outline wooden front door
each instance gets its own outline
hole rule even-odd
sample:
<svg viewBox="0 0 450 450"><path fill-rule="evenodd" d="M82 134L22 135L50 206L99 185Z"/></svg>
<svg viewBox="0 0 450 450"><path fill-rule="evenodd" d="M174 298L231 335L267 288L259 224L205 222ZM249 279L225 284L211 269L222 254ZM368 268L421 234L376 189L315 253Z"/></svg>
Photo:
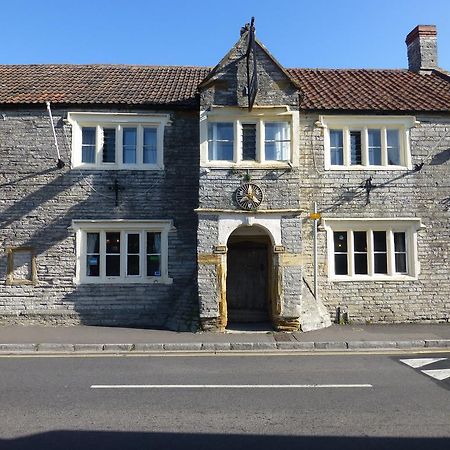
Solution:
<svg viewBox="0 0 450 450"><path fill-rule="evenodd" d="M228 243L227 264L227 309L229 322L264 322L269 320L268 305L268 276L269 272L268 261L268 246L266 242L241 241Z"/></svg>

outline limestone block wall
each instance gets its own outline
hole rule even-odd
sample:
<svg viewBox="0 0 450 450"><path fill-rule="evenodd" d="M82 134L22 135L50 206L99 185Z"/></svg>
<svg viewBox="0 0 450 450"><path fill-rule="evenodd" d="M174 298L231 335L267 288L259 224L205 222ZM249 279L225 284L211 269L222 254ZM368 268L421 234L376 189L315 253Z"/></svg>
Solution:
<svg viewBox="0 0 450 450"><path fill-rule="evenodd" d="M418 256L420 264L420 273L417 280L407 281L330 281L328 277L326 232L319 232L319 289L322 300L334 316L338 307L348 308L350 320L356 322L382 322L448 321L450 317L450 174L449 148L450 144L450 121L448 116L415 115L421 125L411 129L410 144L413 164L425 163L420 171L395 170L391 171L324 171L324 156L323 131L314 124L319 119L319 114L301 114L300 182L299 187L302 208L312 211L314 200L323 218L420 218L426 228L418 232ZM305 275L308 282L312 283L313 275L312 266L313 222L304 217L303 224L303 237L305 264ZM366 192L362 185L372 175L375 188L370 192L370 203L366 204Z"/></svg>
<svg viewBox="0 0 450 450"><path fill-rule="evenodd" d="M56 169L56 153L46 108L42 106L15 110L5 108L0 115L0 320L5 323L24 322L80 323L118 325L164 326L168 321L180 328L191 328L198 320L198 308L195 278L196 272L196 235L197 217L194 210L197 205L198 187L198 112L172 110L162 112L170 114L172 125L165 128L164 143L164 171L111 171L70 169L71 128L64 120L71 109L55 109L53 113L59 145L66 165L63 169ZM96 220L117 219L144 220L172 220L175 228L169 233L168 246L169 275L173 280L173 284L149 284L79 285L74 284L75 268L75 235L69 228L73 219ZM37 278L35 285L6 285L7 259L6 249L12 247L31 247L35 250ZM112 188L116 179L120 188L118 206Z"/></svg>

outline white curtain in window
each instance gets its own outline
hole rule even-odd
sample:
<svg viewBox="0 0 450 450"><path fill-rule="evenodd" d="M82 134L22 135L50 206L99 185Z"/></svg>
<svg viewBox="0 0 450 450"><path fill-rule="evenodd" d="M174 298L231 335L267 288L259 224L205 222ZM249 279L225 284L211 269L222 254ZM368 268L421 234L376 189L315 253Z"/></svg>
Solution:
<svg viewBox="0 0 450 450"><path fill-rule="evenodd" d="M265 122L265 160L278 160L285 161L290 159L290 128L288 122Z"/></svg>

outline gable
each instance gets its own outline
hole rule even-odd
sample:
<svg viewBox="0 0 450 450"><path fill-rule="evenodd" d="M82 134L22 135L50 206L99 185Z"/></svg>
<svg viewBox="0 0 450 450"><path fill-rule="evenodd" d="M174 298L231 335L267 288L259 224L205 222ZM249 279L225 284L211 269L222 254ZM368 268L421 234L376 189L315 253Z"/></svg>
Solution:
<svg viewBox="0 0 450 450"><path fill-rule="evenodd" d="M244 32L239 40L218 64L212 70L199 86L201 107L205 109L211 105L220 106L231 106L248 107L248 101L246 92L247 82L247 53L248 32ZM258 82L258 89L255 101L255 106L288 105L297 108L299 100L299 85L257 39L255 43L256 66ZM253 68L253 56L250 55L250 67Z"/></svg>

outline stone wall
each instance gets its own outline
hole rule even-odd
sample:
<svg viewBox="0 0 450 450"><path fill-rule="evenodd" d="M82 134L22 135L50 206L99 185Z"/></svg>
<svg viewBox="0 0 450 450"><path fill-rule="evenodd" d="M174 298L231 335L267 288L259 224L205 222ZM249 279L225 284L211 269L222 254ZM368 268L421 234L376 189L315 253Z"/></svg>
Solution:
<svg viewBox="0 0 450 450"><path fill-rule="evenodd" d="M194 210L197 205L198 189L198 113L185 111L162 111L170 114L172 124L164 130L164 171L111 171L70 169L71 128L64 120L67 116L67 110L53 110L54 121L63 160L67 163L63 169L56 168L56 151L46 110L44 106L26 110L3 110L0 119L0 318L1 322L42 322L100 324L106 325L161 326L168 325L178 328L194 328L198 320L197 292L195 280L196 268L196 232L197 218ZM75 267L75 234L68 229L73 219L91 219L173 220L175 230L169 234L169 274L174 284L142 284L110 285L74 285ZM6 249L10 247L33 247L36 255L37 282L32 285L6 285L7 267ZM118 207L112 187L117 178L120 187Z"/></svg>
<svg viewBox="0 0 450 450"><path fill-rule="evenodd" d="M420 273L416 281L330 281L327 275L326 232L319 232L319 289L321 297L331 313L335 314L337 307L348 308L349 320L356 322L387 322L448 321L450 317L450 189L449 180L450 172L449 149L450 135L444 136L450 129L449 117L416 115L421 126L412 128L410 140L413 166L425 160L422 170L374 171L324 171L324 150L322 129L314 125L319 118L318 114L301 114L300 189L301 206L311 212L315 201L324 218L403 218L408 217L421 219L426 228L418 232L418 255L420 263ZM313 274L312 268L313 222L305 218L303 225L303 235L306 279L312 284ZM372 175L375 187L370 194L370 203L366 205L366 192L362 185Z"/></svg>

